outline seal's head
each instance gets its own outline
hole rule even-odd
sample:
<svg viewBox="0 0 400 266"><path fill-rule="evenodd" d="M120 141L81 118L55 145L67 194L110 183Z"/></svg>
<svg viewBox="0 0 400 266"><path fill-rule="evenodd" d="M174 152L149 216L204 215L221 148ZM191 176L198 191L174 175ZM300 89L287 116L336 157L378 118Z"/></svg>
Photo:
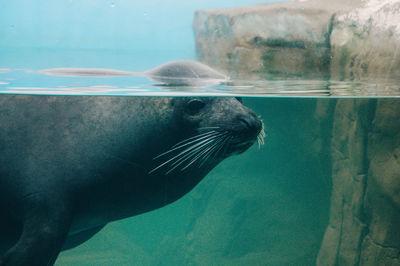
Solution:
<svg viewBox="0 0 400 266"><path fill-rule="evenodd" d="M184 138L174 145L168 150L160 154L155 158L160 162L150 173L164 169L165 173L168 174L179 169L182 171L192 167L200 168L206 165L214 166L223 159L235 153L241 153L248 149L256 140L261 145L265 136L262 122L256 114L251 110L243 105L240 98L228 97L183 97L174 99L170 102L174 107L174 111L182 127L187 132L182 132Z"/></svg>

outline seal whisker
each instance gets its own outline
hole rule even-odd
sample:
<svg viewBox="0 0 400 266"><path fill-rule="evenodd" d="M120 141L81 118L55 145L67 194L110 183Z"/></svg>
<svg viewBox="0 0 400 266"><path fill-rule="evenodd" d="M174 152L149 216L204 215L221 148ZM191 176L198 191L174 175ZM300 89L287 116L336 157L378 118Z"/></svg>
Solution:
<svg viewBox="0 0 400 266"><path fill-rule="evenodd" d="M211 159L215 159L217 156L221 154L220 151L224 148L226 144L228 139L229 139L229 136L225 136L221 142L218 146L218 147L212 155Z"/></svg>
<svg viewBox="0 0 400 266"><path fill-rule="evenodd" d="M217 136L214 136L208 140L211 140L207 142L202 145L198 146L191 150L186 154L182 155L182 158L180 158L172 164L172 166L177 165L175 164L182 160L185 161L190 158L194 156L195 156L196 153L200 152L204 149L211 145L212 145L212 143L216 141L217 138L223 135L224 134L221 134Z"/></svg>
<svg viewBox="0 0 400 266"><path fill-rule="evenodd" d="M205 138L205 137L214 135L220 133L218 132L213 130L200 134L196 135L186 139L179 142L173 146L171 147L174 148L180 146L184 144L186 145L190 143L186 143L188 142L192 143L191 140L197 140Z"/></svg>
<svg viewBox="0 0 400 266"><path fill-rule="evenodd" d="M199 166L199 168L202 166L205 161L203 161L204 157L208 157L208 154L212 153L212 152L216 145L218 145L223 138L219 138L221 139L214 139L213 142L215 143L210 143L208 146L210 147L206 147L201 151L199 151L198 155L194 158L193 158L191 162L183 168L180 170L183 170L187 168L196 161L200 158L203 157L202 162ZM224 133L219 136L221 137L224 135L226 135L226 133Z"/></svg>
<svg viewBox="0 0 400 266"><path fill-rule="evenodd" d="M261 122L261 129L257 137L258 146L259 150L263 144L264 145L265 144L264 139L266 136L266 134L264 128L264 124L260 117L259 118Z"/></svg>
<svg viewBox="0 0 400 266"><path fill-rule="evenodd" d="M199 146L194 148L189 151L176 161L171 164L172 167L182 160L184 161L189 158L194 154L194 155L208 146L215 140L212 139L208 141Z"/></svg>
<svg viewBox="0 0 400 266"><path fill-rule="evenodd" d="M216 144L214 143L213 145L206 147L202 150L198 152L196 156L184 167L180 170L182 171L189 167L191 165L195 162L205 154L207 154L208 151L214 147L212 146Z"/></svg>
<svg viewBox="0 0 400 266"><path fill-rule="evenodd" d="M212 156L212 158L215 158L215 156L220 149L221 149L226 138L225 135L229 134L226 131L221 137L221 138L215 141L217 142L213 145L212 150L209 151L207 155L206 155L202 158L201 163L199 166L199 168L203 166L206 161Z"/></svg>
<svg viewBox="0 0 400 266"><path fill-rule="evenodd" d="M221 142L221 143L212 158L214 158L219 155L219 153L226 144L228 141L229 138L230 140L230 136L227 134Z"/></svg>
<svg viewBox="0 0 400 266"><path fill-rule="evenodd" d="M175 156L166 161L155 168L149 172L149 174L153 172L174 160L178 158L178 160L182 159L178 157L180 157L189 155L187 153L191 154L195 148L199 146L205 145L208 143L206 142L205 144L203 140L202 142L196 144L191 146L178 154ZM210 140L206 140L204 141L208 141Z"/></svg>
<svg viewBox="0 0 400 266"><path fill-rule="evenodd" d="M209 131L198 134L183 140L174 145L175 146L179 145L179 144L184 142L195 138L198 137L211 134L214 133L218 133L217 131L213 130L209 130Z"/></svg>
<svg viewBox="0 0 400 266"><path fill-rule="evenodd" d="M188 147L188 149L192 147L192 148L197 147L197 145L207 141L207 140L211 140L219 137L219 134L214 135L208 136L206 137L208 138L203 138L203 137L199 139L194 140L196 141L192 141L189 143L185 144L178 147L176 147L172 150L176 150L184 147L190 144L194 144L193 145Z"/></svg>
<svg viewBox="0 0 400 266"><path fill-rule="evenodd" d="M205 143L199 147L196 148L183 156L173 163L171 164L172 168L168 171L165 173L168 174L178 167L183 163L188 160L194 157L208 147L214 140L210 140L209 142Z"/></svg>
<svg viewBox="0 0 400 266"><path fill-rule="evenodd" d="M179 142L179 143L174 145L171 149L165 152L160 154L153 158L154 159L152 160L157 159L167 154L184 147L191 144L195 143L208 137L214 137L212 136L217 135L218 132L214 132L213 134L209 134L205 136L204 137L202 133L201 136L197 135L189 139L185 139L184 141ZM183 142L188 141L191 140L190 142L186 143ZM178 144L182 144L181 145L177 146Z"/></svg>
<svg viewBox="0 0 400 266"><path fill-rule="evenodd" d="M153 173L155 171L163 166L176 159L182 156L186 153L190 152L194 149L200 146L200 147L207 144L215 138L217 136L211 136L209 138L196 143L194 145L190 146L181 152L177 155L173 157L161 164L157 167L150 171L149 174ZM173 150L170 150L154 158L155 159L161 157L161 156L171 152ZM176 151L176 148L175 149Z"/></svg>
<svg viewBox="0 0 400 266"><path fill-rule="evenodd" d="M210 157L215 151L219 146L221 142L221 138L220 140L216 141L216 143L214 143L212 147L210 147L209 151L208 149L206 153L201 156L202 157L200 161L200 163L198 167L199 168L200 168L207 162Z"/></svg>
<svg viewBox="0 0 400 266"><path fill-rule="evenodd" d="M225 145L228 144L233 138L233 136L228 136L225 142L224 141L223 149L221 151L221 155L225 154L227 150L228 146L229 145Z"/></svg>
<svg viewBox="0 0 400 266"><path fill-rule="evenodd" d="M212 158L214 158L219 155L220 152L225 146L228 141L229 138L230 140L230 136L225 136L225 137L221 143L218 149L215 153Z"/></svg>

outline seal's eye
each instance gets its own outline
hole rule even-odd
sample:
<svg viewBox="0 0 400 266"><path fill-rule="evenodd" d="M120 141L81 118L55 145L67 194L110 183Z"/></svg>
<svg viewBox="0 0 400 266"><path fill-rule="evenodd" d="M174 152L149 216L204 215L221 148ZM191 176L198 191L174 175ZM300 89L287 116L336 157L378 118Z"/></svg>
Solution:
<svg viewBox="0 0 400 266"><path fill-rule="evenodd" d="M205 106L205 102L202 102L204 101L198 99L194 99L189 102L186 107L186 112L191 115L193 115L197 113Z"/></svg>

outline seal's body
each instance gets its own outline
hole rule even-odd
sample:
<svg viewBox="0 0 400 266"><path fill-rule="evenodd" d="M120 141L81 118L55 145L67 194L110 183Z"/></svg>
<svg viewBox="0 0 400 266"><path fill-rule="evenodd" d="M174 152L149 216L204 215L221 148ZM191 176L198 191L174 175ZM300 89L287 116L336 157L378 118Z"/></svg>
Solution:
<svg viewBox="0 0 400 266"><path fill-rule="evenodd" d="M214 167L227 156L245 151L262 132L262 124L255 114L234 98L210 97L196 98L174 97L170 98L130 97L17 96L3 95L0 100L0 253L4 257L0 265L48 265L54 262L60 250L76 246L90 238L108 222L132 216L165 206L186 194Z"/></svg>

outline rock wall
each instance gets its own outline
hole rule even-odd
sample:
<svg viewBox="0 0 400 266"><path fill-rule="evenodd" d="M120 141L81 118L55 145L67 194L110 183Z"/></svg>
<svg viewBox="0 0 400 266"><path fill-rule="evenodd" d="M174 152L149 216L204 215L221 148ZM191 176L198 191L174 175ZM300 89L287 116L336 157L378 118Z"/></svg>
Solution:
<svg viewBox="0 0 400 266"><path fill-rule="evenodd" d="M227 71L233 76L251 76L260 77L272 74L313 76L337 79L355 78L359 79L364 77L385 79L395 76L400 76L400 0L362 0L342 1L312 0L304 1L228 9L203 10L196 12L193 25L195 35L197 56L202 61L217 68Z"/></svg>
<svg viewBox="0 0 400 266"><path fill-rule="evenodd" d="M386 99L372 100L358 99L349 104L349 98L337 101L334 114L331 150L332 154L332 194L330 212L330 219L317 260L317 265L400 265L400 162L398 157L400 149L400 125L396 122L400 114L400 101Z"/></svg>
<svg viewBox="0 0 400 266"><path fill-rule="evenodd" d="M252 73L257 74L269 73L308 74L315 72L325 75L329 68L329 43L331 12L324 8L310 6L307 10L301 5L293 6L289 4L276 4L274 5L264 5L252 8L197 11L195 16L194 23L197 56L208 64L224 69L235 75Z"/></svg>
<svg viewBox="0 0 400 266"><path fill-rule="evenodd" d="M399 157L400 145L400 125L398 122L400 115L400 100L378 100L373 118L367 145L369 164L369 168L365 201L364 207L368 229L362 243L361 250L361 264L366 265L400 265L400 161Z"/></svg>
<svg viewBox="0 0 400 266"><path fill-rule="evenodd" d="M324 238L317 261L317 265L359 265L360 255L360 244L365 234L366 228L364 217L363 202L366 190L368 165L366 141L367 141L368 133L370 102L365 100L357 100L348 99L344 100L338 100L334 110L332 129L331 149L332 171L331 175L332 181L332 188L330 214L330 220L326 230Z"/></svg>

